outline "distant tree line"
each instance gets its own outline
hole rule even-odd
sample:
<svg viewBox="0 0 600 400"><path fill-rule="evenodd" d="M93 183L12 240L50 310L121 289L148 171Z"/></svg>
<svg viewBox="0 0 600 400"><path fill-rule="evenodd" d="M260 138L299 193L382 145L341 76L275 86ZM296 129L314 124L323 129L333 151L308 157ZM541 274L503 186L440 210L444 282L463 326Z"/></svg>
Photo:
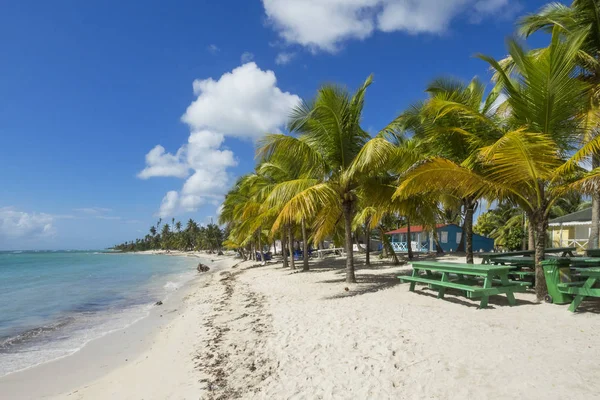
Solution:
<svg viewBox="0 0 600 400"><path fill-rule="evenodd" d="M159 219L156 224L150 227L149 232L143 238L139 238L134 241L128 241L114 246L113 250L126 251L165 250L198 251L203 250L211 252L220 252L223 246L223 240L229 234L217 225L212 223L205 226L200 225L192 219L189 219L184 229L180 221L171 220L171 224L163 223L162 219Z"/></svg>

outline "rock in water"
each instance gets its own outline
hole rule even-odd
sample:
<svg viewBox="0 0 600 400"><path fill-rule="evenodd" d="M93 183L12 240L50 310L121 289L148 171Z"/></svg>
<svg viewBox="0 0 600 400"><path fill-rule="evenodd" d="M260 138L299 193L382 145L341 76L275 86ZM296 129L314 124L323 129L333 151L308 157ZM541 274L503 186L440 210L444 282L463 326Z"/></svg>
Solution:
<svg viewBox="0 0 600 400"><path fill-rule="evenodd" d="M155 304L155 306L158 306L163 305L163 302L161 301L157 301Z"/></svg>
<svg viewBox="0 0 600 400"><path fill-rule="evenodd" d="M211 269L208 266L204 265L201 263L199 263L197 268L198 272L207 272Z"/></svg>

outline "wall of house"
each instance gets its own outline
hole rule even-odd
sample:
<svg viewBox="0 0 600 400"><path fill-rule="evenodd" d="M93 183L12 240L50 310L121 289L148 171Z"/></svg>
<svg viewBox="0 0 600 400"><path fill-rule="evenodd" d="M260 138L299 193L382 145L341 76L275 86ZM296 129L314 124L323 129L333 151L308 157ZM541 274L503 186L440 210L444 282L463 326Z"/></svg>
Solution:
<svg viewBox="0 0 600 400"><path fill-rule="evenodd" d="M441 246L444 252L455 252L457 249L462 237L462 228L455 225L448 225L437 230L438 238ZM487 252L492 251L494 247L494 239L489 238L474 234L473 237L473 251L476 252L482 251ZM420 235L415 233L411 234L413 242L417 242L429 250L430 246L429 237L430 235L426 232L421 232ZM393 234L391 238L391 242L399 242L406 243L407 239L407 234Z"/></svg>
<svg viewBox="0 0 600 400"><path fill-rule="evenodd" d="M448 226L437 229L438 238L440 245L445 252L451 252L456 251L461 238L462 233L462 229L460 227L453 225L448 225Z"/></svg>

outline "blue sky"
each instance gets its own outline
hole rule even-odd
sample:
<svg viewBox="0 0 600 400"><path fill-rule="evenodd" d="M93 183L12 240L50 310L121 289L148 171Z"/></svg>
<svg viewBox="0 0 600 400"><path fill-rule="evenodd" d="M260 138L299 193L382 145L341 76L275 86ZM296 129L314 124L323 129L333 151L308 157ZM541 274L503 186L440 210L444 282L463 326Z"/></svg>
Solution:
<svg viewBox="0 0 600 400"><path fill-rule="evenodd" d="M487 81L490 75L484 62L472 57L479 52L501 58L505 53L505 38L513 32L515 17L542 7L545 1L479 0L320 0L247 0L143 2L58 0L50 2L20 0L4 2L0 16L0 134L0 249L101 248L144 235L157 218L205 221L216 218L223 194L236 177L252 170L254 143L266 131L282 130L289 109L298 99L311 97L321 83L334 81L354 88L373 72L375 80L367 95L363 126L373 133L385 125L410 103L424 97L425 84L437 76L454 76L467 80L476 75ZM536 38L540 46L546 38Z"/></svg>

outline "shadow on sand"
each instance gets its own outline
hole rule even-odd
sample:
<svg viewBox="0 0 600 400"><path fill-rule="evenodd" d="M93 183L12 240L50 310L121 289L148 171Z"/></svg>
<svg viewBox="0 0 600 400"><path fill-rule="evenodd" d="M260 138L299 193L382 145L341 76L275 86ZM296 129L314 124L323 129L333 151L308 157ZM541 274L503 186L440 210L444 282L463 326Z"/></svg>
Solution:
<svg viewBox="0 0 600 400"><path fill-rule="evenodd" d="M575 314L585 313L589 313L600 314L600 298L588 297L579 305L579 306L576 311Z"/></svg>
<svg viewBox="0 0 600 400"><path fill-rule="evenodd" d="M447 301L452 303L459 304L472 308L479 309L480 299L468 299L462 295L461 291L448 288L443 299L438 299L441 301ZM487 309L495 309L498 307L511 307L505 295L495 295L489 297ZM437 291L426 287L417 287L413 294L430 297L437 299ZM521 305L538 305L542 303L520 299L517 298L515 307ZM407 286L407 291L408 289L408 283Z"/></svg>

